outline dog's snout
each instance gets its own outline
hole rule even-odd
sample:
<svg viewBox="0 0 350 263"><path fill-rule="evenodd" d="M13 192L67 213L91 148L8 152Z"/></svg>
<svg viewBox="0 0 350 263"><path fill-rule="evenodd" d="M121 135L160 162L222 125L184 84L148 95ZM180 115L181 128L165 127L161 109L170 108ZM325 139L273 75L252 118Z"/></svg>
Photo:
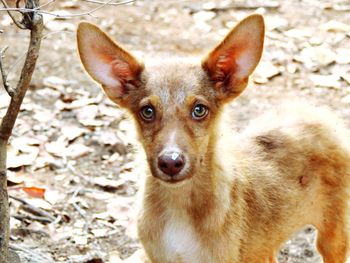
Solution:
<svg viewBox="0 0 350 263"><path fill-rule="evenodd" d="M164 153L158 157L158 166L161 171L170 176L173 176L179 173L183 168L185 164L185 159L183 155L177 152L167 152L165 153Z"/></svg>

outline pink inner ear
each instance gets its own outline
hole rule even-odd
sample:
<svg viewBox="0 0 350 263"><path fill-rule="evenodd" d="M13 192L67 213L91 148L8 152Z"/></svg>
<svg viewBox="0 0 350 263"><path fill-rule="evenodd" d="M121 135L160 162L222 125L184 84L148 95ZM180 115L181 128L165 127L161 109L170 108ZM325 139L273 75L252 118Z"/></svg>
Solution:
<svg viewBox="0 0 350 263"><path fill-rule="evenodd" d="M234 75L235 78L240 79L246 78L251 72L252 68L254 65L254 59L255 51L251 50L253 48L248 41L241 41L238 43L236 43L229 48L222 50L216 52L219 53L212 56L217 59L216 60L214 68L215 68L215 76L222 78L226 77L229 75Z"/></svg>
<svg viewBox="0 0 350 263"><path fill-rule="evenodd" d="M118 78L118 79L121 83L123 85L128 81L133 79L133 73L131 70L130 65L126 62L118 58L115 58L111 63L112 70L112 74Z"/></svg>

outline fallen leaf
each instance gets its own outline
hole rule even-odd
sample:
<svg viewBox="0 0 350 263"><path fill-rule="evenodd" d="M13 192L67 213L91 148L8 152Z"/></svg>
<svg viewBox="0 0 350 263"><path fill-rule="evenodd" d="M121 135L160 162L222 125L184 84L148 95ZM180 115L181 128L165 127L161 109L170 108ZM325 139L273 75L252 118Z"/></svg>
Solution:
<svg viewBox="0 0 350 263"><path fill-rule="evenodd" d="M88 241L88 237L86 236L82 236L74 235L73 238L73 240L76 245L80 245L82 246L87 245Z"/></svg>
<svg viewBox="0 0 350 263"><path fill-rule="evenodd" d="M341 73L340 75L342 79L344 79L349 85L350 83L350 73Z"/></svg>
<svg viewBox="0 0 350 263"><path fill-rule="evenodd" d="M110 190L115 190L119 189L125 185L125 180L114 180L108 179L104 177L95 177L93 180L94 184L95 184L105 189Z"/></svg>
<svg viewBox="0 0 350 263"><path fill-rule="evenodd" d="M44 195L46 190L44 188L34 187L22 187L22 190L28 194L29 196L37 198L44 198Z"/></svg>
<svg viewBox="0 0 350 263"><path fill-rule="evenodd" d="M68 110L77 109L83 107L87 105L99 103L101 101L101 97L98 97L94 98L85 98L74 100L70 103L66 103L59 100L60 101L57 101L55 105L58 109L63 110Z"/></svg>
<svg viewBox="0 0 350 263"><path fill-rule="evenodd" d="M109 258L108 262L111 263L122 263L123 261L119 256L119 252L117 251L111 251L109 254Z"/></svg>
<svg viewBox="0 0 350 263"><path fill-rule="evenodd" d="M122 143L120 139L118 137L115 132L107 130L103 130L96 132L95 135L96 136L98 141L103 144L106 145L114 145L118 143Z"/></svg>
<svg viewBox="0 0 350 263"><path fill-rule="evenodd" d="M31 147L31 151L29 152L24 153L19 151L8 151L7 158L7 167L10 168L19 168L17 167L32 165L37 157L39 152L39 149L36 147ZM30 146L27 146L27 150L28 150Z"/></svg>
<svg viewBox="0 0 350 263"><path fill-rule="evenodd" d="M52 205L45 200L41 198L29 198L25 200L27 201L27 202L32 205L36 207L41 208L45 210L52 210Z"/></svg>
<svg viewBox="0 0 350 263"><path fill-rule="evenodd" d="M45 148L47 152L55 156L60 157L64 157L66 156L66 152L67 150L66 145L67 145L65 141L61 140L56 140L58 141L55 141L48 143L45 144Z"/></svg>
<svg viewBox="0 0 350 263"><path fill-rule="evenodd" d="M337 50L336 61L339 64L350 64L350 49L349 49L342 48Z"/></svg>
<svg viewBox="0 0 350 263"><path fill-rule="evenodd" d="M50 76L45 78L44 78L43 82L44 86L46 86L50 88L57 89L57 90L62 91L62 88L65 86L71 85L75 83L75 81L63 79L59 77L55 76Z"/></svg>
<svg viewBox="0 0 350 263"><path fill-rule="evenodd" d="M348 104L350 104L350 95L348 95L346 96L341 99L341 102Z"/></svg>
<svg viewBox="0 0 350 263"><path fill-rule="evenodd" d="M255 71L253 76L253 80L255 83L262 84L267 83L269 79L271 79L276 76L278 76L281 72L279 68L275 66L272 62L268 61L261 61L259 65Z"/></svg>
<svg viewBox="0 0 350 263"><path fill-rule="evenodd" d="M44 194L44 199L52 205L55 205L56 204L58 200L62 198L62 196L59 191L48 189L47 188Z"/></svg>
<svg viewBox="0 0 350 263"><path fill-rule="evenodd" d="M336 57L336 54L330 48L323 46L320 46L316 47L308 47L303 49L300 53L300 60L307 68L311 68L317 66L326 66L334 62Z"/></svg>
<svg viewBox="0 0 350 263"><path fill-rule="evenodd" d="M196 22L200 21L200 22L212 20L215 16L216 18L216 13L211 11L201 11L197 12L193 14L193 18Z"/></svg>
<svg viewBox="0 0 350 263"><path fill-rule="evenodd" d="M291 38L302 39L311 37L313 34L313 33L310 29L304 28L302 29L295 28L288 30L283 33L286 36Z"/></svg>
<svg viewBox="0 0 350 263"><path fill-rule="evenodd" d="M100 237L104 237L108 236L108 232L111 230L107 228L99 228L97 229L91 229L91 232L94 236L98 238Z"/></svg>
<svg viewBox="0 0 350 263"><path fill-rule="evenodd" d="M332 32L349 32L350 30L350 26L341 22L333 20L331 20L326 23L326 24L321 25L320 28L325 31Z"/></svg>
<svg viewBox="0 0 350 263"><path fill-rule="evenodd" d="M331 88L336 88L334 89L340 88L341 85L339 81L340 79L340 77L335 75L327 75L311 74L310 77L311 81L313 82L315 86Z"/></svg>
<svg viewBox="0 0 350 263"><path fill-rule="evenodd" d="M82 157L88 154L93 151L90 147L88 147L83 144L79 143L75 143L75 144L70 145L67 147L66 156L75 159Z"/></svg>
<svg viewBox="0 0 350 263"><path fill-rule="evenodd" d="M74 125L67 125L62 127L61 131L63 135L67 140L71 142L72 141L84 134L86 131L87 130Z"/></svg>
<svg viewBox="0 0 350 263"><path fill-rule="evenodd" d="M7 172L7 180L9 184L9 182L14 185L15 185L23 183L24 181L23 177L19 176L16 175L18 174L9 170Z"/></svg>
<svg viewBox="0 0 350 263"><path fill-rule="evenodd" d="M88 105L76 110L76 114L77 118L79 121L84 120L91 120L95 119L98 113L98 109L99 109L97 105Z"/></svg>
<svg viewBox="0 0 350 263"><path fill-rule="evenodd" d="M132 255L123 261L123 263L143 263L147 262L147 258L145 254L144 250L140 249L138 250Z"/></svg>

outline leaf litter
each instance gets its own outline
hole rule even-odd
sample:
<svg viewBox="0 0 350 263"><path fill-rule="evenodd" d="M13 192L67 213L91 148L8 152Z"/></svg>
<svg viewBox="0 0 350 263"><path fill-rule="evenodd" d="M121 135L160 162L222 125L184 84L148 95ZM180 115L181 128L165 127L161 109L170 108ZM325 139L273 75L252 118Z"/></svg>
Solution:
<svg viewBox="0 0 350 263"><path fill-rule="evenodd" d="M11 208L12 241L24 251L28 249L37 253L38 262L144 262L144 253L136 235L136 194L143 182L145 159L136 138L135 128L125 112L107 100L98 87L83 73L77 56L75 38L73 34L61 32L50 36L44 41L34 85L24 102L8 152L8 179ZM349 19L346 15L347 5L341 1L303 1L297 4L291 1L193 1L189 3L171 1L137 2L133 5L107 8L96 13L92 21L101 25L128 48L137 50L140 55L152 55L159 52L204 54L234 26L239 19L255 11L265 14L267 29L265 51L261 63L252 78L251 86L232 107L242 114L237 117L237 126L244 126L248 120L288 96L317 101L335 108L345 118L350 117L350 111L346 110L350 102L350 44ZM311 244L315 236L313 230L306 229L301 231L293 240L287 242L279 256L280 262L293 262L317 263L321 260ZM89 10L97 5L73 0L56 2L47 8L64 15ZM74 31L81 18L61 19L47 17L46 34L61 31ZM17 57L26 44L16 40L15 33L2 39L10 44L8 61L14 61L16 57L10 57L12 51ZM4 115L9 99L5 94L0 94L0 116ZM3 29L9 33L11 21L4 15L0 20ZM22 252L22 257L29 258L28 253Z"/></svg>

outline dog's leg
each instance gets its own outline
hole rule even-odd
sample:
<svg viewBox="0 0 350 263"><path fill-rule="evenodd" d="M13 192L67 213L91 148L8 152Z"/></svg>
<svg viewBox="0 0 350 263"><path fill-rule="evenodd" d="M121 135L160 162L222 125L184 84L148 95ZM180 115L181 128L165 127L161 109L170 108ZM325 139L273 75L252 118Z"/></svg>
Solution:
<svg viewBox="0 0 350 263"><path fill-rule="evenodd" d="M269 256L268 263L278 263L277 259L276 258L275 253L273 253Z"/></svg>
<svg viewBox="0 0 350 263"><path fill-rule="evenodd" d="M322 256L325 263L345 263L347 259L348 250L349 246L349 240L346 223L344 220L347 217L339 216L333 214L333 218L329 217L330 223L325 224L323 228L319 229L317 240L317 246L318 250Z"/></svg>

